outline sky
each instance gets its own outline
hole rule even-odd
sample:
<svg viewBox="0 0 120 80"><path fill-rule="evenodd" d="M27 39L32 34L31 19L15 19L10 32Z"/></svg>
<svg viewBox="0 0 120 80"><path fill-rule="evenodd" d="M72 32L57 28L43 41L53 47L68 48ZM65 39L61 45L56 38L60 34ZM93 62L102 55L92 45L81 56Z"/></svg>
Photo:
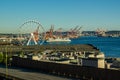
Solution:
<svg viewBox="0 0 120 80"><path fill-rule="evenodd" d="M82 29L84 31L89 31L87 30L93 31L97 29L98 28L100 28L108 30L120 30L120 0L0 0L0 33L17 33L20 26L24 23L28 21L33 20L40 22L42 26L43 26L45 30L49 30L51 25L54 25L55 29L62 28L65 30L68 30L75 27L76 25L83 26Z"/></svg>

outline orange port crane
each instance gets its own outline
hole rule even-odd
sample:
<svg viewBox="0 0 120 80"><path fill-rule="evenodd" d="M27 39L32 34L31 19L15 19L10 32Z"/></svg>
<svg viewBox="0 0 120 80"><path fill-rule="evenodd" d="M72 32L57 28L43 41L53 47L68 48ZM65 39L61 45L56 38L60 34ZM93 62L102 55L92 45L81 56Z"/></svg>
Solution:
<svg viewBox="0 0 120 80"><path fill-rule="evenodd" d="M39 25L36 30L33 32L32 32L30 37L27 43L28 46L31 40L33 40L36 46L39 39L39 34L38 29L39 31Z"/></svg>
<svg viewBox="0 0 120 80"><path fill-rule="evenodd" d="M39 31L39 25L37 28L33 33L36 43L39 39L39 34L38 29Z"/></svg>

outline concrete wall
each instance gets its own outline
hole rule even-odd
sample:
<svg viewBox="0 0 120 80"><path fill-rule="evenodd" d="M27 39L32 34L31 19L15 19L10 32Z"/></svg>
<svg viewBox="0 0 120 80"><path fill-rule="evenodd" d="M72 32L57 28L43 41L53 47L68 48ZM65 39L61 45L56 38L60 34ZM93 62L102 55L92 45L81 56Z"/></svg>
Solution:
<svg viewBox="0 0 120 80"><path fill-rule="evenodd" d="M94 58L82 58L82 63L81 61L82 64L80 65L85 66L93 67L100 68L105 68L105 63L104 59Z"/></svg>
<svg viewBox="0 0 120 80"><path fill-rule="evenodd" d="M97 69L98 65L98 60L92 60L86 59L82 59L82 64L80 65L85 66L96 67Z"/></svg>
<svg viewBox="0 0 120 80"><path fill-rule="evenodd" d="M30 60L25 58L13 57L13 61L12 65L16 66L21 67L32 69L37 69L38 72L38 70L51 73L65 76L70 77L79 78L79 79L83 78L81 79L96 80L120 80L120 71L118 70L105 69L101 68L85 67L80 66L76 65L62 64L49 62L37 61Z"/></svg>

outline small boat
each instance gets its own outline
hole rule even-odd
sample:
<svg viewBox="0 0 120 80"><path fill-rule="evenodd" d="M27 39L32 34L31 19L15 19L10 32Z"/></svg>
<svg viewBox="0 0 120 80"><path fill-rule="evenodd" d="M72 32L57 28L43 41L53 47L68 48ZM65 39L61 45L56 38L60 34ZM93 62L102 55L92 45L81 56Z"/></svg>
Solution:
<svg viewBox="0 0 120 80"><path fill-rule="evenodd" d="M57 37L59 38L50 38L47 40L45 41L48 42L70 42L72 41L68 38L61 38Z"/></svg>

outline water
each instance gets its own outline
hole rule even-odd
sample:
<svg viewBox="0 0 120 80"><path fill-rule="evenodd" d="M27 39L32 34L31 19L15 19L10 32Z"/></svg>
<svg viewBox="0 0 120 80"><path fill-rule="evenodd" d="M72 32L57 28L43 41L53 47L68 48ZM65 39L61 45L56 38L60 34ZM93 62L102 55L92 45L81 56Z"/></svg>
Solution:
<svg viewBox="0 0 120 80"><path fill-rule="evenodd" d="M120 57L120 37L79 37L81 38L73 39L72 40L70 43L65 43L68 44L91 44L95 46L99 49L100 49L101 52L104 52L105 56L108 57ZM56 43L59 44L66 44L64 43Z"/></svg>

